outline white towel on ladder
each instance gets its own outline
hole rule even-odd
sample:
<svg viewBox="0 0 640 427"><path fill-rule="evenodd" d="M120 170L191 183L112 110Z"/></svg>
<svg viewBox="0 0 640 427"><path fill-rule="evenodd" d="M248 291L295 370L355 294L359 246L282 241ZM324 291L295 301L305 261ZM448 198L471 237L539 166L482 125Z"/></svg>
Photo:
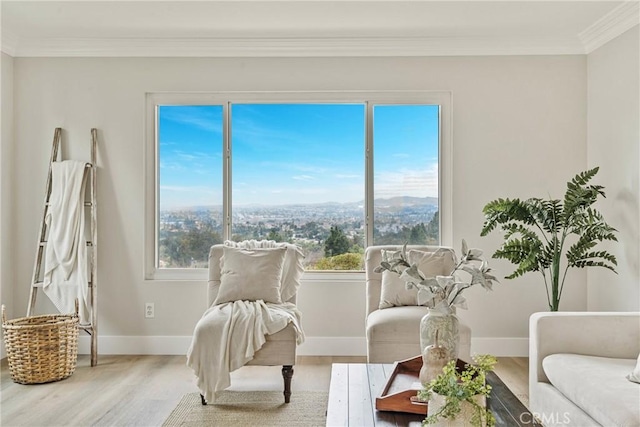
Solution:
<svg viewBox="0 0 640 427"><path fill-rule="evenodd" d="M85 236L84 190L85 186L85 162L68 160L52 163L52 186L49 209L45 220L49 229L45 251L45 264L43 290L61 313L75 313L75 300L78 299L80 323L85 324L89 323L87 259L87 252Z"/></svg>

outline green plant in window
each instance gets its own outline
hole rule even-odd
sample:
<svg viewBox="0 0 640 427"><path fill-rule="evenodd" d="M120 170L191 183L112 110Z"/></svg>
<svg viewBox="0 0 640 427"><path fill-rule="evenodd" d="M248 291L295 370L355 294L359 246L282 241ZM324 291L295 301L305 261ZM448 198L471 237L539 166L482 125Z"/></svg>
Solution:
<svg viewBox="0 0 640 427"><path fill-rule="evenodd" d="M363 255L356 253L347 253L339 255L320 259L315 265L313 269L318 270L358 270L362 269L363 261Z"/></svg>

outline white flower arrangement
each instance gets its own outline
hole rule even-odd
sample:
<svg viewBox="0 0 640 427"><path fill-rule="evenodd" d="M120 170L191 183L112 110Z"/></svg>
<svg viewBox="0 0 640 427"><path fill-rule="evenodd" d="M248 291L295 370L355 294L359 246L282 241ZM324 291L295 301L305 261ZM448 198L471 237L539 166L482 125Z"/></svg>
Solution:
<svg viewBox="0 0 640 427"><path fill-rule="evenodd" d="M384 251L381 264L374 271L380 273L386 270L398 274L405 283L407 289L417 288L418 292L418 304L437 309L446 314L455 313L455 307L467 310L466 299L461 293L466 289L478 284L487 290L492 290L493 282L498 282L497 278L493 276L486 260L482 258L482 251L474 248L469 249L464 238L462 244L462 257L458 261L454 250L447 248L439 248L434 252L426 254L416 262L410 263L407 254L407 245L405 244L401 251ZM432 258L441 256L443 252L449 252L453 257L455 266L449 275L443 276L427 277L418 267ZM467 281L461 278L460 272L465 272L468 276Z"/></svg>

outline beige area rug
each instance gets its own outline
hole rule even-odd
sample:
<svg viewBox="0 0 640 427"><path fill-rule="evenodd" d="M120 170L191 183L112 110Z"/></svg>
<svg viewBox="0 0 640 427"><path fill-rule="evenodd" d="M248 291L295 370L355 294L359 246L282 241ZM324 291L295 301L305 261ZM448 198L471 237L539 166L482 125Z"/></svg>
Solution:
<svg viewBox="0 0 640 427"><path fill-rule="evenodd" d="M299 391L292 393L290 404L285 404L283 395L281 391L225 391L216 403L202 406L199 393L190 393L185 395L163 424L164 427L181 426L194 427L209 426L325 426L328 393L315 391Z"/></svg>

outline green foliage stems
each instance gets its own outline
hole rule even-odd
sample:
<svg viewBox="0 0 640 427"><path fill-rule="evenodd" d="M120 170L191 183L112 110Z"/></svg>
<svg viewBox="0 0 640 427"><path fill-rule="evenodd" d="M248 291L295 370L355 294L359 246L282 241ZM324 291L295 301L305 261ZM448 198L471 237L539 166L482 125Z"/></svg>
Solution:
<svg viewBox="0 0 640 427"><path fill-rule="evenodd" d="M422 426L436 423L442 418L453 420L462 410L461 403L466 402L474 408L474 413L470 421L474 427L480 427L484 425L488 427L495 426L496 421L489 409L477 403L474 398L478 396L489 396L492 388L486 381L486 373L492 371L497 361L495 356L485 354L473 356L474 364L470 364L458 372L456 366L456 361L452 360L443 368L443 373L430 382L426 388L418 392L418 399L424 401L432 399L435 393L445 398L445 404L436 412L431 414L423 420Z"/></svg>
<svg viewBox="0 0 640 427"><path fill-rule="evenodd" d="M480 236L485 236L499 225L503 231L505 242L493 255L494 258L506 259L517 265L515 271L505 278L516 278L528 272L538 271L542 274L546 288L548 304L551 311L558 311L566 276L569 268L604 267L616 273L617 258L606 251L596 251L592 250L598 243L605 240L616 241L615 229L606 223L602 215L592 206L600 196L605 197L604 187L587 183L599 172L597 167L576 175L567 185L564 200L531 198L524 201L517 199L499 199L489 202L484 208L485 220ZM577 240L565 251L565 243L568 236L574 236ZM561 265L564 253L566 264L563 270Z"/></svg>

